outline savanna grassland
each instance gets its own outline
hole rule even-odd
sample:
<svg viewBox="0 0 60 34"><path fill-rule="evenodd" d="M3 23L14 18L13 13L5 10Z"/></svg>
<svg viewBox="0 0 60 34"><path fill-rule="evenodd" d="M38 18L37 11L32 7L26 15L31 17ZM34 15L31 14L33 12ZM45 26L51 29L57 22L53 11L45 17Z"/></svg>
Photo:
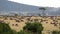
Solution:
<svg viewBox="0 0 60 34"><path fill-rule="evenodd" d="M18 32L24 29L22 28L27 25L25 24L29 22L30 23L36 23L37 22L42 24L43 28L42 34L53 34L50 32L55 31L60 31L60 16L43 16L45 17L39 16L0 16L0 22L2 22L8 24L11 29L17 31Z"/></svg>

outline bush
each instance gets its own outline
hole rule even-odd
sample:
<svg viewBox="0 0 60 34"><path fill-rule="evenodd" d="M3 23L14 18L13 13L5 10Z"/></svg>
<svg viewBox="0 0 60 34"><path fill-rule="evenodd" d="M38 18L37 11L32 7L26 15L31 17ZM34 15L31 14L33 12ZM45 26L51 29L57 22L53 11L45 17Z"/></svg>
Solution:
<svg viewBox="0 0 60 34"><path fill-rule="evenodd" d="M18 34L34 34L31 32L25 31L22 31L18 32Z"/></svg>
<svg viewBox="0 0 60 34"><path fill-rule="evenodd" d="M52 31L52 34L60 34L60 31Z"/></svg>
<svg viewBox="0 0 60 34"><path fill-rule="evenodd" d="M33 22L35 23L26 23L26 26L22 29L29 31L34 32L32 33L37 33L42 34L43 27L41 23L37 22Z"/></svg>
<svg viewBox="0 0 60 34"><path fill-rule="evenodd" d="M43 27L41 23L36 22L34 23L26 23L26 26L24 26L22 31L18 32L15 31L10 28L8 24L4 23L0 23L0 34L42 34Z"/></svg>
<svg viewBox="0 0 60 34"><path fill-rule="evenodd" d="M0 23L0 34L15 34L18 33L12 30L11 29L8 24L4 23Z"/></svg>
<svg viewBox="0 0 60 34"><path fill-rule="evenodd" d="M11 29L8 24L2 23L0 23L0 33L7 32L11 30Z"/></svg>

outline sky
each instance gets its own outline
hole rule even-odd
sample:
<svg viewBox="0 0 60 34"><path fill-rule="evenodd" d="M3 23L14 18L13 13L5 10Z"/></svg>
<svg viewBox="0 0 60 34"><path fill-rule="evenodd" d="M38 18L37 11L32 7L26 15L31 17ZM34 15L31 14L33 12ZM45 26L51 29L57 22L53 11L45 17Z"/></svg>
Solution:
<svg viewBox="0 0 60 34"><path fill-rule="evenodd" d="M42 7L40 6L45 7L53 7L57 8L60 7L60 0L9 0L7 1L11 1L24 4L31 5L38 6Z"/></svg>

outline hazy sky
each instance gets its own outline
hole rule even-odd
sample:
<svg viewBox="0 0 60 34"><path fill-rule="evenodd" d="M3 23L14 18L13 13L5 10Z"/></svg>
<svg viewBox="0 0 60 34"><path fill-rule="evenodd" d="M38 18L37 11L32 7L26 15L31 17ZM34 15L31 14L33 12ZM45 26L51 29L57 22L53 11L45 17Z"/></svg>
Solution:
<svg viewBox="0 0 60 34"><path fill-rule="evenodd" d="M8 0L11 1L21 3L25 4L38 6L49 7L57 7L55 8L60 7L60 0Z"/></svg>

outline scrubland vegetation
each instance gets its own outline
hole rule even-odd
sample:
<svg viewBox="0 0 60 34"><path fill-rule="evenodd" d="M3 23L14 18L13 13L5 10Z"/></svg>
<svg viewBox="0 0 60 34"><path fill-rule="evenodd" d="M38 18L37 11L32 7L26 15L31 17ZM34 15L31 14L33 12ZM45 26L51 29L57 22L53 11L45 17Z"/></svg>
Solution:
<svg viewBox="0 0 60 34"><path fill-rule="evenodd" d="M42 24L38 23L26 23L26 26L23 27L23 30L19 31L20 32L17 32L13 30L9 27L9 24L3 23L0 22L0 34L42 34L43 27Z"/></svg>
<svg viewBox="0 0 60 34"><path fill-rule="evenodd" d="M10 25L3 22L0 22L0 34L44 34L42 32L44 28L41 23L37 22L31 23L32 22L28 22L27 21L26 26L23 27L23 30L22 30L18 32L16 32L16 31L11 29L9 26ZM60 31L52 31L51 34L60 34Z"/></svg>

